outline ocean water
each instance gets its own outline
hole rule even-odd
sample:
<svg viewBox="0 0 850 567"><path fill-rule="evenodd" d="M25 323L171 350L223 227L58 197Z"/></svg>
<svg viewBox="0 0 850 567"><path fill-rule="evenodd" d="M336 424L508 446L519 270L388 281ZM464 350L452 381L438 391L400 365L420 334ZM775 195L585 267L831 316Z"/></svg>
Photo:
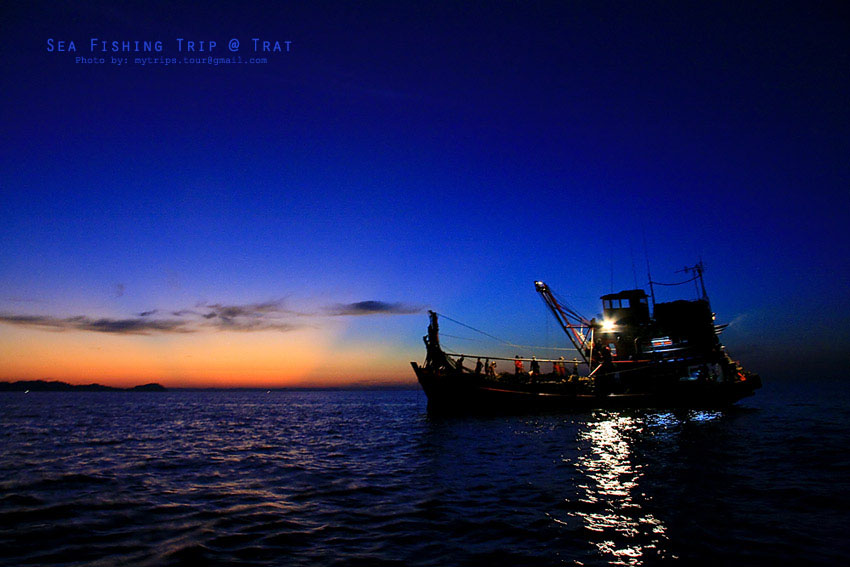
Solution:
<svg viewBox="0 0 850 567"><path fill-rule="evenodd" d="M728 411L599 411L569 414L437 419L427 416L425 396L417 390L358 391L182 391L162 393L2 393L0 399L0 563L6 565L472 565L845 564L850 553L850 399L841 381L773 383Z"/></svg>

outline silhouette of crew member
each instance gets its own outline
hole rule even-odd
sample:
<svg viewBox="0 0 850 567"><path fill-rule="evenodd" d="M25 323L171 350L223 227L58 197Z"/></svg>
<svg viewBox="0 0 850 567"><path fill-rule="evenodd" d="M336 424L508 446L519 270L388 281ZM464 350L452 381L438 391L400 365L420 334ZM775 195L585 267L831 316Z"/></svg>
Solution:
<svg viewBox="0 0 850 567"><path fill-rule="evenodd" d="M609 372L613 371L613 367L614 367L611 349L610 346L606 345L601 349L602 356L603 370Z"/></svg>
<svg viewBox="0 0 850 567"><path fill-rule="evenodd" d="M540 373L539 363L536 358L536 356L533 356L530 366L530 383L534 384L537 382L537 378Z"/></svg>
<svg viewBox="0 0 850 567"><path fill-rule="evenodd" d="M558 361L553 362L553 373L562 378L565 374L565 368L564 357L560 355Z"/></svg>
<svg viewBox="0 0 850 567"><path fill-rule="evenodd" d="M491 376L491 364L489 359L488 357L485 361L484 366L484 371L486 376Z"/></svg>

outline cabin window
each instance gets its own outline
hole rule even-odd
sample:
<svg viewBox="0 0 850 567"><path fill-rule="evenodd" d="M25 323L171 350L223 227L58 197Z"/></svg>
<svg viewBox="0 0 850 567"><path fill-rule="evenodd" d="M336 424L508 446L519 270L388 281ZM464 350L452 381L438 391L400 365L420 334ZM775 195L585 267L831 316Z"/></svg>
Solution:
<svg viewBox="0 0 850 567"><path fill-rule="evenodd" d="M642 297L641 299L640 297L640 303L646 305L647 303L647 299L646 297Z"/></svg>
<svg viewBox="0 0 850 567"><path fill-rule="evenodd" d="M604 300L603 301L603 308L606 309L611 309L611 301L607 299L606 299Z"/></svg>
<svg viewBox="0 0 850 567"><path fill-rule="evenodd" d="M624 299L623 301L623 305L621 305L625 308L631 308L631 300L629 299Z"/></svg>

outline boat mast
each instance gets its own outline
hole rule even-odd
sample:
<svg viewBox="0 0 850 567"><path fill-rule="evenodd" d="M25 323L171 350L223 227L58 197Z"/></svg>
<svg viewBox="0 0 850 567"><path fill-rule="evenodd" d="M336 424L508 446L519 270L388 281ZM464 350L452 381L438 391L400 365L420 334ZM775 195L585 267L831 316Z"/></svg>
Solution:
<svg viewBox="0 0 850 567"><path fill-rule="evenodd" d="M650 293L652 304L652 309L653 315L655 312L655 307L656 303L654 291L654 283L651 274L648 253L646 255L647 271L649 283ZM644 244L646 246L645 241Z"/></svg>
<svg viewBox="0 0 850 567"><path fill-rule="evenodd" d="M584 335L581 331L582 328L588 328L592 334L592 328L589 322L574 311L561 305L555 298L548 286L543 281L535 281L535 287L554 316L577 351L579 355L586 364L590 364L585 353L587 348L588 340L592 335ZM571 323L570 319L573 319L581 325Z"/></svg>
<svg viewBox="0 0 850 567"><path fill-rule="evenodd" d="M697 272L699 282L703 299L708 303L708 297L704 283L703 275L704 269L704 265L701 259L694 268Z"/></svg>

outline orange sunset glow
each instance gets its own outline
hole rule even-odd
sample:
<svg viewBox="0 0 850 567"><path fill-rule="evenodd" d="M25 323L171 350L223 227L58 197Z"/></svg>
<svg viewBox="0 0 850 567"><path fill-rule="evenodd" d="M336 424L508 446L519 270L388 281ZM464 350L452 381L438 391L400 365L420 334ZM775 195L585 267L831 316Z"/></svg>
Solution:
<svg viewBox="0 0 850 567"><path fill-rule="evenodd" d="M238 332L209 331L164 335L127 335L66 330L54 331L20 327L0 326L0 380L59 380L77 384L101 383L123 388L156 381L168 387L255 387L332 386L348 384L387 384L411 381L405 355L392 348L338 340L345 327L339 325L320 328L307 327L284 333L276 331Z"/></svg>

